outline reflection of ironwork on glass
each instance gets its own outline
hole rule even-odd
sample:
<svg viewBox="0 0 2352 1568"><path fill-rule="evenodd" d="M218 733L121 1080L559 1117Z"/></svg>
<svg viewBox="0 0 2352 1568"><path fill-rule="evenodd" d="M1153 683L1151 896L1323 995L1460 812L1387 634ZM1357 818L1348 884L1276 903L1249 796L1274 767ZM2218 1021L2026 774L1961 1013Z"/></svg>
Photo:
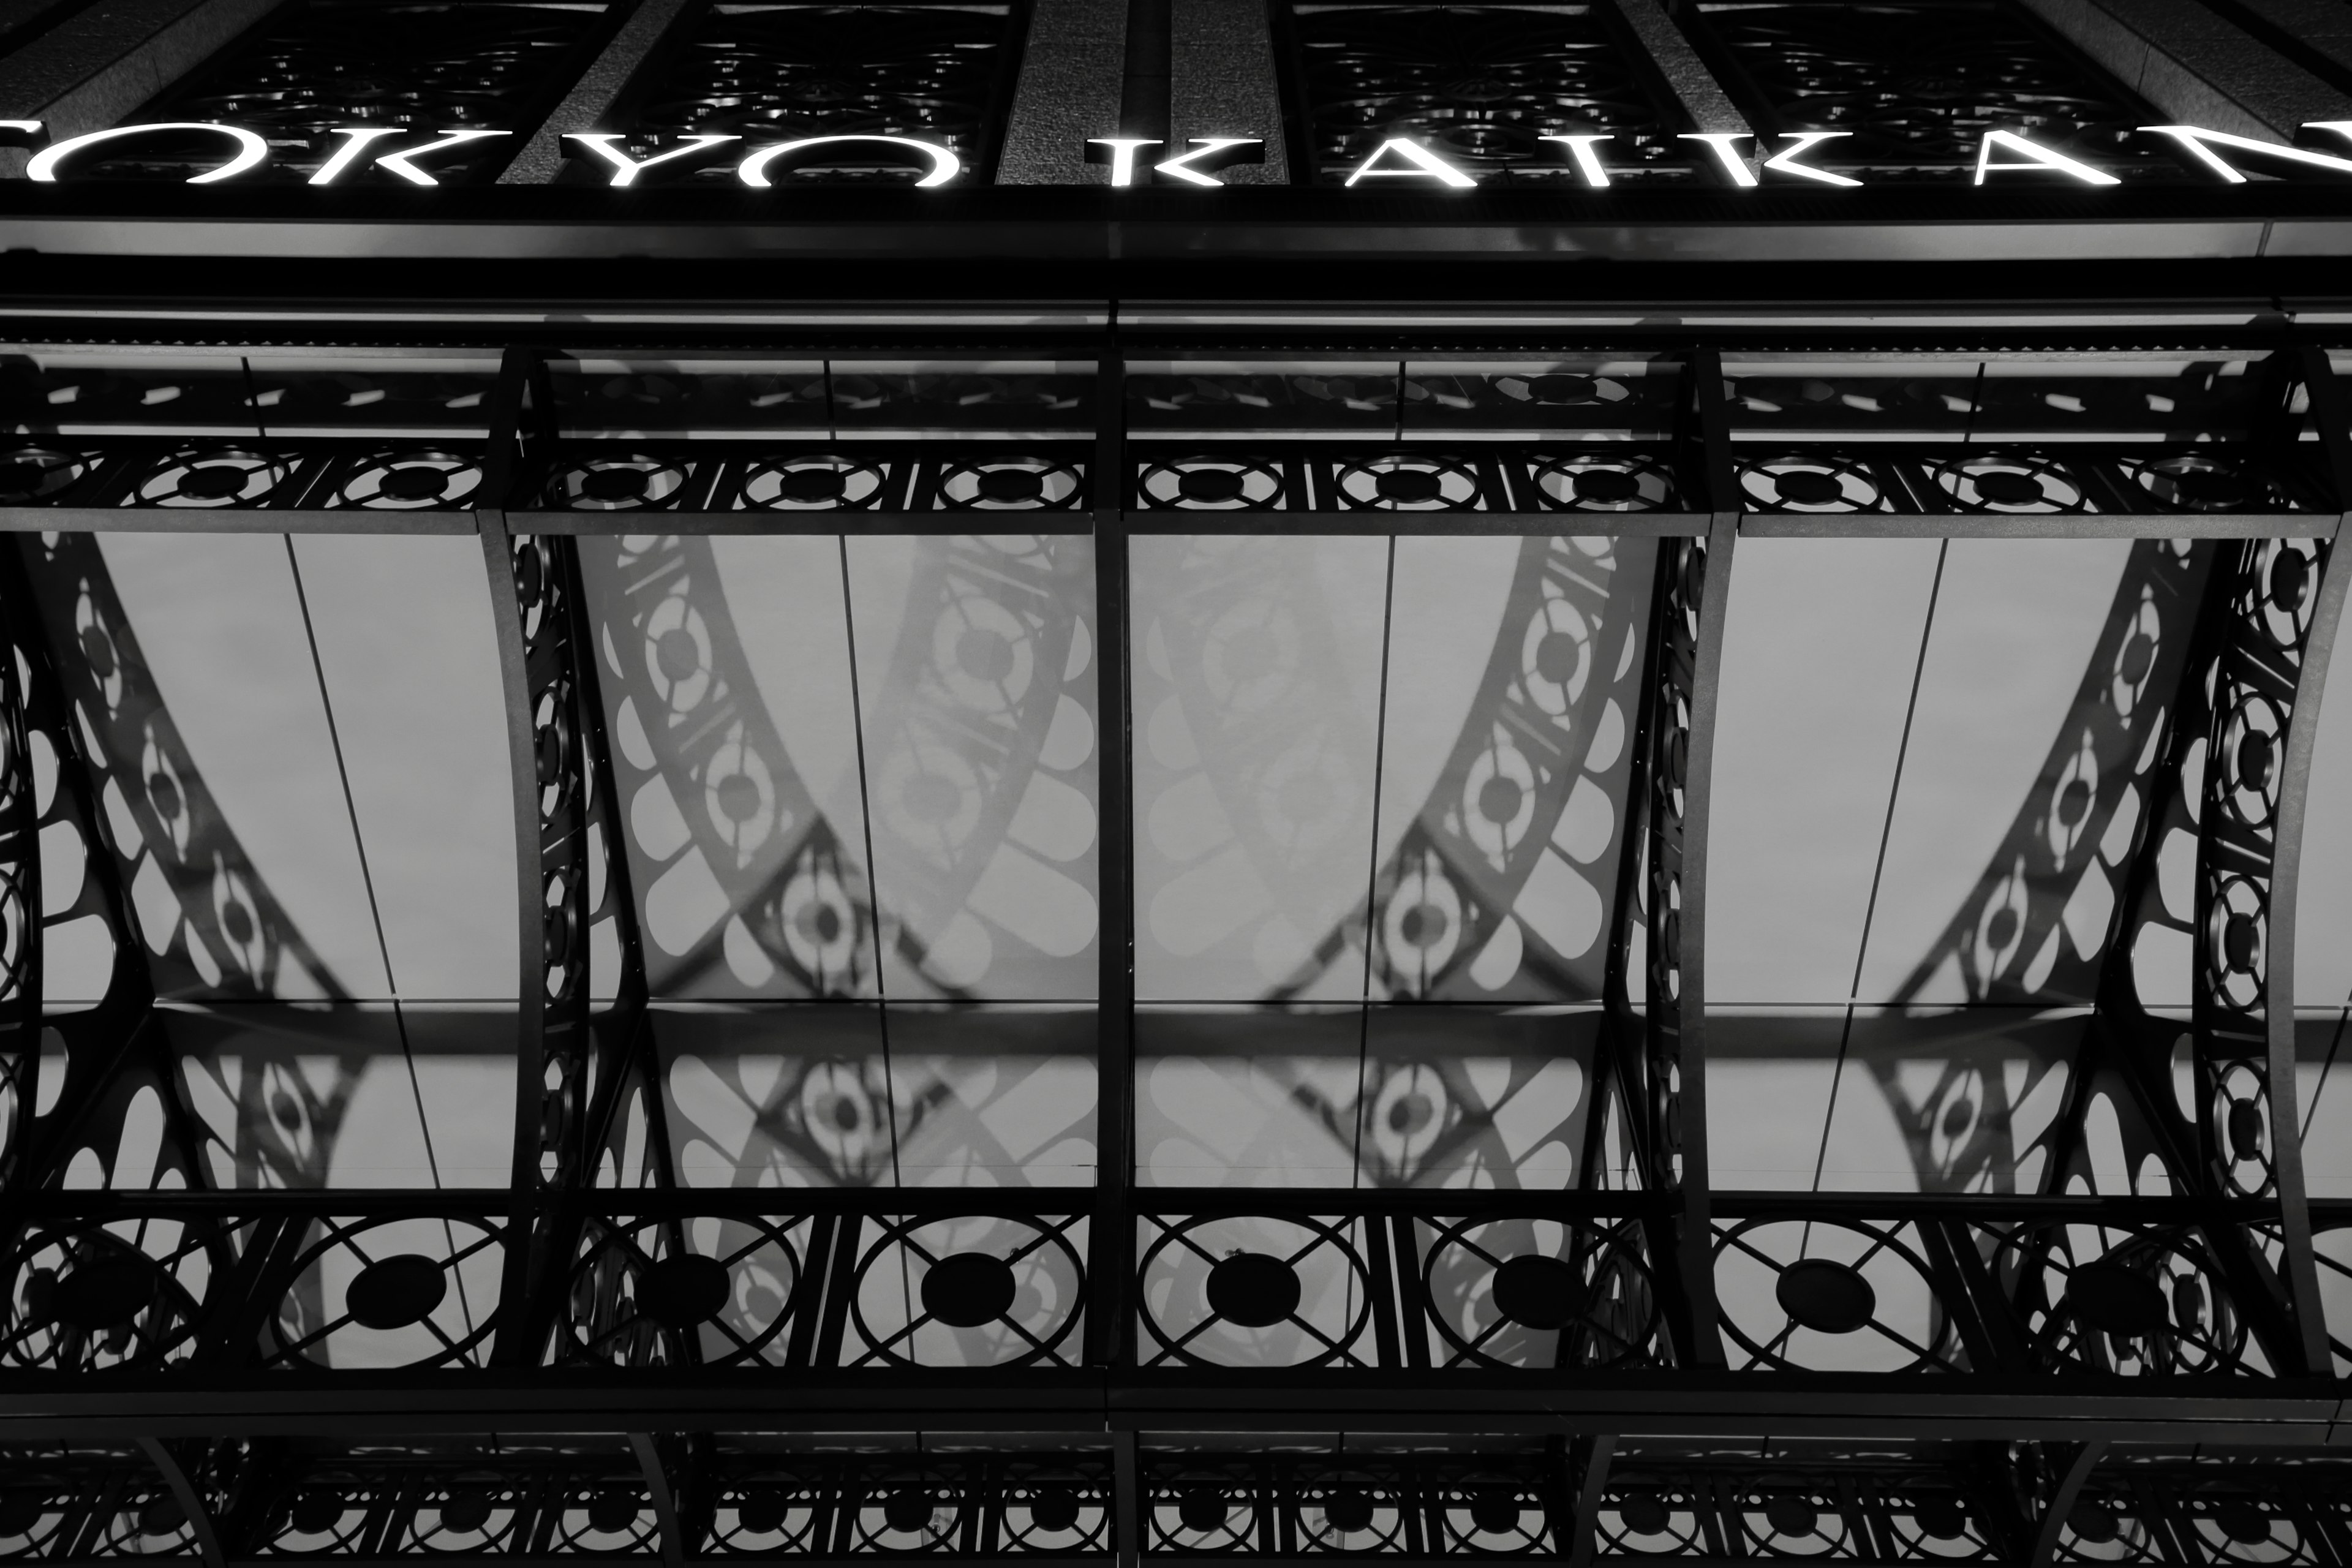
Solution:
<svg viewBox="0 0 2352 1568"><path fill-rule="evenodd" d="M673 31L673 41L646 68L610 120L633 156L648 157L670 138L697 133L735 133L756 144L830 136L898 136L944 145L954 152L973 182L990 178L1018 48L1021 9L1007 4L860 5L716 3ZM927 171L920 162L855 142L771 173L782 184L910 183ZM731 180L734 159L695 166L685 177L705 181ZM582 168L581 176L601 183L605 172Z"/></svg>
<svg viewBox="0 0 2352 1568"><path fill-rule="evenodd" d="M1850 132L1807 154L1814 166L1973 171L1984 132L1999 129L2026 133L2037 143L2120 175L2178 175L2180 166L2150 141L2130 133L2162 118L2018 8L1998 0L1895 0L1860 5L1798 2L1789 4L1700 5L1685 15L1698 44L1759 130L1781 133L1817 130Z"/></svg>
<svg viewBox="0 0 2352 1568"><path fill-rule="evenodd" d="M198 71L130 117L133 121L224 121L255 130L273 145L270 164L253 178L289 181L312 175L341 144L329 133L337 126L399 126L422 137L455 128L527 132L564 86L567 71L598 34L604 5L504 0L459 5L384 3L381 0L310 0L278 12ZM514 140L503 136L458 147L430 161L429 171L444 184L482 178L513 154ZM186 161L160 157L149 150L114 163L115 170L179 179L216 161L216 148L205 144ZM385 150L413 143L409 136L383 142Z"/></svg>
<svg viewBox="0 0 2352 1568"><path fill-rule="evenodd" d="M1548 134L1584 132L1613 134L1606 161L1681 178L1687 174L1675 134L1685 128L1680 110L1608 5L1514 6L1483 5L1411 6L1297 4L1286 17L1296 64L1292 81L1315 180L1328 184L1343 178L1388 137L1420 140L1463 170L1488 181L1578 179L1561 149L1538 140Z"/></svg>

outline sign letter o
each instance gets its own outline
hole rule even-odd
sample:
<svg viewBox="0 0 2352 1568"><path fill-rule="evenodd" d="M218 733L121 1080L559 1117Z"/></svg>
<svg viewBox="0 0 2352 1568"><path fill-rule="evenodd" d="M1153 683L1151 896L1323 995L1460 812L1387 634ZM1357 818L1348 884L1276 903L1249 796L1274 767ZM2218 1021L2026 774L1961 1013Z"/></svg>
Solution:
<svg viewBox="0 0 2352 1568"><path fill-rule="evenodd" d="M747 185L764 189L772 184L765 173L770 162L802 150L835 143L854 142L881 143L919 152L929 159L932 168L916 184L918 188L936 187L952 179L961 170L961 161L950 148L907 138L877 134L846 134L803 139L761 148L746 157L738 168L739 178Z"/></svg>
<svg viewBox="0 0 2352 1568"><path fill-rule="evenodd" d="M229 138L238 149L232 158L214 169L189 178L185 184L209 184L231 178L266 163L269 153L268 143L257 133L239 127L208 122L166 122L121 126L84 134L53 144L32 158L26 168L27 178L36 182L54 183L66 158L110 140L157 132L208 132Z"/></svg>

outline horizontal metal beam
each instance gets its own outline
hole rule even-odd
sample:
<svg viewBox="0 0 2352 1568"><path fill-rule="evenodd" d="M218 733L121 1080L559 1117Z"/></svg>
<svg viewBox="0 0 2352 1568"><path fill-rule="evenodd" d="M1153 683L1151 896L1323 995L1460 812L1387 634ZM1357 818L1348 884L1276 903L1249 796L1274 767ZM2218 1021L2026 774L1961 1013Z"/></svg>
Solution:
<svg viewBox="0 0 2352 1568"><path fill-rule="evenodd" d="M454 1373L215 1379L9 1376L0 1383L0 1443L203 1435L390 1436L495 1429L504 1433L782 1432L1080 1433L1100 1431L1263 1433L1338 1430L1366 1434L1703 1436L1726 1438L2052 1439L2323 1448L2352 1434L2352 1387L2334 1379L2236 1388L2222 1380L1969 1379L1833 1374L1483 1373L1294 1373L1278 1370L1110 1373L1100 1369L907 1370L827 1376L770 1369L670 1369L648 1385L614 1374Z"/></svg>

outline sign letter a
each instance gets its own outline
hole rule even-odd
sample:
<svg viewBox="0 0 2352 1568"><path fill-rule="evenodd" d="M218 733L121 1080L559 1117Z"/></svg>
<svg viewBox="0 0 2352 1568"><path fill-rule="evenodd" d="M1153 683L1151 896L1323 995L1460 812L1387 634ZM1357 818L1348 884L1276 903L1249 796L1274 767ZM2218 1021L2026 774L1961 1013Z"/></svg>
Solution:
<svg viewBox="0 0 2352 1568"><path fill-rule="evenodd" d="M2036 143L2014 132L1996 129L1983 133L1973 184L1982 186L1989 172L2042 170L2063 174L2089 185L2115 185L2122 183L2115 176ZM2020 155L2024 161L1993 162L1995 151Z"/></svg>
<svg viewBox="0 0 2352 1568"><path fill-rule="evenodd" d="M1451 188L1473 188L1477 182L1419 144L1404 138L1384 140L1344 182L1350 188L1365 178L1395 177L1433 179ZM1384 160L1394 160L1408 166L1381 167Z"/></svg>

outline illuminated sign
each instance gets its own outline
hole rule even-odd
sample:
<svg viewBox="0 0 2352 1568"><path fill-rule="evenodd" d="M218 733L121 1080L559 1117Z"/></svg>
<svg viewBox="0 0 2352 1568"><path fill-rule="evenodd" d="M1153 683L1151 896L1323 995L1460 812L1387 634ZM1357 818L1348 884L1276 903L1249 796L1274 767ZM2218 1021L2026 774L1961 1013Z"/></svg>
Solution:
<svg viewBox="0 0 2352 1568"><path fill-rule="evenodd" d="M624 149L619 132L570 132L561 138L575 153L609 170L607 187L633 187L646 170L717 155L734 159L734 176L745 187L770 188L775 175L808 160L863 147L919 166L915 188L935 188L954 183L964 166L952 148L919 139L884 134L832 134L739 149L740 135L698 132L641 158ZM218 145L213 163L184 183L213 185L251 174L268 165L272 150L262 133L219 122L177 121L120 126L79 135L43 147L29 159L26 175L38 184L73 179L145 138L162 135ZM1087 162L1108 166L1110 186L1223 187L1218 173L1234 164L1263 162L1264 140L1247 135L1193 138L1181 152L1147 138L1093 138L1085 143ZM448 150L513 133L496 130L413 131L391 125L333 127L334 149L308 182L324 187L372 168L419 187L439 184L425 163ZM1819 167L1806 159L1853 132L1812 130L1784 136L1773 150L1748 132L1686 132L1679 138L1704 150L1704 161L1733 189L1757 189L1768 174L1843 189L1865 184L1858 175ZM2227 184L2248 183L2241 164L2251 161L2352 176L2352 159L2189 125L2151 125L2138 131L2168 140L2195 166ZM1343 178L1347 188L1473 190L1478 178L1420 141L1401 136L1381 141ZM2116 186L2117 176L2011 131L1990 130L1979 140L1972 183L1980 187L2009 173L2055 175L2086 186ZM1615 139L1604 133L1559 133L1538 139L1557 147L1582 187L1605 190L1612 183L1603 149ZM2352 142L2352 121L2326 121L2303 126ZM0 130L37 141L40 121L0 121Z"/></svg>

